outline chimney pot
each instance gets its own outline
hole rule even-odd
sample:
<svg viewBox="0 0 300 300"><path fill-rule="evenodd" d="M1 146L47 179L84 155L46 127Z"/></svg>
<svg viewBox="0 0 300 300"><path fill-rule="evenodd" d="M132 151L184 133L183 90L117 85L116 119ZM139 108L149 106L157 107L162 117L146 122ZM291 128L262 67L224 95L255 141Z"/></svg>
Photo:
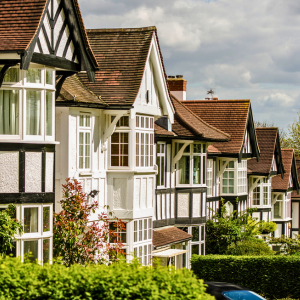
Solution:
<svg viewBox="0 0 300 300"><path fill-rule="evenodd" d="M169 75L168 78L175 78L175 76Z"/></svg>
<svg viewBox="0 0 300 300"><path fill-rule="evenodd" d="M183 78L183 75L176 75L176 78Z"/></svg>
<svg viewBox="0 0 300 300"><path fill-rule="evenodd" d="M218 97L213 97L212 101L213 100L218 100Z"/></svg>

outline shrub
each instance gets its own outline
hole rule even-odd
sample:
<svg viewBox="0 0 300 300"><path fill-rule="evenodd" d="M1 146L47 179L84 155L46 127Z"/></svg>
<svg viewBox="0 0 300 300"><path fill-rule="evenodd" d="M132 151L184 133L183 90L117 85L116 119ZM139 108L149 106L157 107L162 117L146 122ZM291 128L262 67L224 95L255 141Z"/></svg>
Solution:
<svg viewBox="0 0 300 300"><path fill-rule="evenodd" d="M213 300L213 297L205 293L205 288L202 280L198 280L192 272L186 269L176 270L157 266L157 268L143 267L136 261L130 264L121 261L108 266L104 264L100 265L95 264L84 266L76 264L72 265L68 268L66 266L59 264L50 265L46 264L43 267L37 264L27 263L20 263L19 259L7 257L0 259L0 299L20 299L24 300L33 299L122 299L190 299Z"/></svg>
<svg viewBox="0 0 300 300"><path fill-rule="evenodd" d="M259 222L259 231L263 234L268 234L275 231L277 228L277 224L275 222L269 221L265 221L263 220Z"/></svg>
<svg viewBox="0 0 300 300"><path fill-rule="evenodd" d="M284 256L280 255L266 256L236 256L216 255L198 256L193 254L191 261L192 269L198 278L208 281L216 281L233 283L245 286L269 299L277 298L277 299L289 297L295 299L300 299L300 287L298 282L300 275L300 257L296 256Z"/></svg>
<svg viewBox="0 0 300 300"><path fill-rule="evenodd" d="M284 236L282 236L278 238L272 237L268 239L268 243L271 245L281 246L280 247L280 254L283 254L292 255L295 253L300 251L300 236L294 237L296 238L287 238Z"/></svg>
<svg viewBox="0 0 300 300"><path fill-rule="evenodd" d="M256 256L274 255L274 251L262 240L256 239L250 239L248 240L241 241L234 244L233 244L227 249L226 254L229 255L240 255L253 256L258 255Z"/></svg>

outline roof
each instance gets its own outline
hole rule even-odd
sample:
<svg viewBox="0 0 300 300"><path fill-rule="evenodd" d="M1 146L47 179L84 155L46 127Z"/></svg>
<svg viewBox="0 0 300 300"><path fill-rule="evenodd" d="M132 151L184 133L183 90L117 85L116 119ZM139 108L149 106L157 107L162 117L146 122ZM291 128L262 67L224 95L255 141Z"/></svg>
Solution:
<svg viewBox="0 0 300 300"><path fill-rule="evenodd" d="M102 97L97 97L94 93L86 89L80 81L77 75L72 75L74 76L69 77L66 79L60 92L60 94L56 100L56 106L60 106L61 103L65 107L67 102L69 106L71 106L76 105L77 107L78 102L88 104L86 105L96 107L98 106L103 107L107 106L101 98Z"/></svg>
<svg viewBox="0 0 300 300"><path fill-rule="evenodd" d="M296 160L296 165L298 178L300 178L300 157L297 157ZM295 191L292 191L291 197L294 198L300 198L300 194L296 193L298 192L294 190Z"/></svg>
<svg viewBox="0 0 300 300"><path fill-rule="evenodd" d="M170 137L175 136L177 135L173 132L167 130L155 123L155 135L161 136L165 136L165 137L169 136Z"/></svg>
<svg viewBox="0 0 300 300"><path fill-rule="evenodd" d="M153 245L154 247L158 247L173 244L177 242L179 242L189 240L193 237L191 235L180 229L175 227L168 227L170 228L166 228L158 230L154 230L153 233Z"/></svg>
<svg viewBox="0 0 300 300"><path fill-rule="evenodd" d="M275 154L275 158L277 166L277 171L283 175L284 171L282 162L280 145L278 128L274 127L262 127L260 128L255 128L256 134L257 139L260 151L260 159L259 163L255 158L248 160L247 165L249 175L254 175L269 176L272 168L273 157Z"/></svg>
<svg viewBox="0 0 300 300"><path fill-rule="evenodd" d="M44 12L46 8L47 0L0 0L0 52L13 52L24 51L28 49L38 31L40 23L43 20ZM90 47L81 13L79 7L78 0L71 0L74 6L76 15L82 32L84 42L87 50L92 59L94 64L98 66L96 59Z"/></svg>
<svg viewBox="0 0 300 300"><path fill-rule="evenodd" d="M289 187L289 182L290 174L292 174L293 184L293 190L297 190L299 189L299 185L296 167L296 163L293 149L283 149L281 150L282 156L282 161L286 172L282 179L281 175L278 175L272 178L271 183L272 191L275 192L284 192L288 191Z"/></svg>
<svg viewBox="0 0 300 300"><path fill-rule="evenodd" d="M172 131L176 133L176 135L186 137L200 137L203 139L215 141L227 141L231 138L229 134L225 133L211 125L205 122L198 116L194 113L187 107L180 102L175 96L171 95L171 99L175 110L174 124L172 126Z"/></svg>
<svg viewBox="0 0 300 300"><path fill-rule="evenodd" d="M100 96L108 105L112 106L116 105L121 106L132 106L135 100L139 90L143 76L146 63L153 35L157 37L156 27L144 27L142 28L98 29L91 29L87 30L88 37L92 48L98 62L101 67L95 74L95 83L88 82L87 76L83 73L79 74L79 78L89 90Z"/></svg>
<svg viewBox="0 0 300 300"><path fill-rule="evenodd" d="M253 123L251 104L250 100L190 100L181 102L204 121L218 129L230 135L230 140L226 142L217 142L213 144L213 147L223 154L240 154L242 150L245 133L250 120L251 124L250 124L254 131L254 122ZM256 143L256 145L252 144L252 150L253 148L259 157L259 152L256 139L254 132L253 135L252 143ZM208 151L210 152L211 148L209 146Z"/></svg>

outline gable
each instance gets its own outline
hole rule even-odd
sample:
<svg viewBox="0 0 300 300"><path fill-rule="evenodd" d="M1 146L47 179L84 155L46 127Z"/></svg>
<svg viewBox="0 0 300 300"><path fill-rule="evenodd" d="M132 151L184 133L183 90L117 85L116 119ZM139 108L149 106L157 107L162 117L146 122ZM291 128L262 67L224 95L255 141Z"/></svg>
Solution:
<svg viewBox="0 0 300 300"><path fill-rule="evenodd" d="M50 0L46 8L46 12L42 21L42 25L34 49L34 53L49 54L64 58L68 60L73 62L78 63L78 60L75 49L75 43L74 38L71 33L69 23L64 11L63 4L63 0Z"/></svg>
<svg viewBox="0 0 300 300"><path fill-rule="evenodd" d="M248 130L245 131L243 146L242 153L252 154L250 153L252 153L252 149L250 141L250 136Z"/></svg>
<svg viewBox="0 0 300 300"><path fill-rule="evenodd" d="M134 105L136 112L145 113L161 116L167 116L172 124L174 121L174 109L170 99L164 71L163 67L163 63L159 52L159 48L156 37L157 36L153 35L144 69L143 77L142 78L138 93L135 100Z"/></svg>

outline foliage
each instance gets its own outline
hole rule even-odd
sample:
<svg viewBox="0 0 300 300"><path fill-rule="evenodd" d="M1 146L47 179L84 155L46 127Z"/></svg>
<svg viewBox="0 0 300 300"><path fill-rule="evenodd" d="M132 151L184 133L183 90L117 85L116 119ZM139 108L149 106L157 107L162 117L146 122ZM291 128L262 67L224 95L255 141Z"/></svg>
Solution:
<svg viewBox="0 0 300 300"><path fill-rule="evenodd" d="M268 245L261 239L258 239L254 238L252 239L251 239L240 241L235 244L233 244L227 249L226 254L229 255L235 255L258 256L273 255L274 253Z"/></svg>
<svg viewBox="0 0 300 300"><path fill-rule="evenodd" d="M260 221L259 224L259 229L260 233L265 234L267 234L273 232L277 229L277 224L275 222L269 221Z"/></svg>
<svg viewBox="0 0 300 300"><path fill-rule="evenodd" d="M206 227L206 254L225 254L229 246L234 243L235 244L239 241L252 237L257 233L257 225L255 221L254 223L251 214L257 209L248 209L245 211L238 214L235 210L232 214L227 214L226 207L224 204L224 200L221 199L223 205L221 207L220 213L216 212L210 220L207 220Z"/></svg>
<svg viewBox="0 0 300 300"><path fill-rule="evenodd" d="M123 253L121 249L123 245L119 235L117 231L125 231L125 223L114 217L116 229L110 229L110 222L112 219L112 214L108 214L103 211L98 217L98 222L89 222L90 215L98 208L97 202L88 203L86 194L82 192L82 185L75 179L71 180L68 178L63 186L63 198L60 202L62 207L62 211L54 216L54 226L53 231L54 235L53 239L54 247L54 257L61 257L64 264L68 266L77 263L81 264L94 263L108 263L109 260L115 260L118 254Z"/></svg>
<svg viewBox="0 0 300 300"><path fill-rule="evenodd" d="M287 148L292 148L294 149L296 154L299 155L300 155L300 111L296 114L298 114L298 120L294 118L294 122L290 125L288 125L288 132L285 138L284 139L284 147Z"/></svg>
<svg viewBox="0 0 300 300"><path fill-rule="evenodd" d="M278 238L270 237L272 238L268 239L268 243L270 244L281 245L280 254L285 254L292 255L295 253L300 251L300 236L296 236L295 238L287 238L284 236Z"/></svg>
<svg viewBox="0 0 300 300"><path fill-rule="evenodd" d="M15 247L13 244L14 236L17 234L21 234L23 231L23 227L22 223L15 219L16 212L16 208L14 204L10 204L6 210L0 211L0 256L6 255L6 253L10 252Z"/></svg>
<svg viewBox="0 0 300 300"><path fill-rule="evenodd" d="M290 297L296 299L300 299L300 286L298 282L300 275L300 257L296 256L285 256L281 255L265 256L239 256L211 255L203 256L193 255L191 261L191 266L193 271L197 276L205 281L211 281L228 282L244 286L269 299L277 299Z"/></svg>
<svg viewBox="0 0 300 300"><path fill-rule="evenodd" d="M9 257L4 259L0 259L0 300L8 300L12 299L16 300L49 299L89 299L93 300L102 299L188 299L214 300L214 297L205 293L205 288L202 280L198 280L192 272L186 269L175 270L171 268L157 266L156 268L146 267L141 266L136 259L133 263L128 264L122 260L110 265L97 265L93 264L85 266L76 264L66 268L65 266L57 264L51 265L45 263L43 267L37 264L26 263L22 264L18 259Z"/></svg>

